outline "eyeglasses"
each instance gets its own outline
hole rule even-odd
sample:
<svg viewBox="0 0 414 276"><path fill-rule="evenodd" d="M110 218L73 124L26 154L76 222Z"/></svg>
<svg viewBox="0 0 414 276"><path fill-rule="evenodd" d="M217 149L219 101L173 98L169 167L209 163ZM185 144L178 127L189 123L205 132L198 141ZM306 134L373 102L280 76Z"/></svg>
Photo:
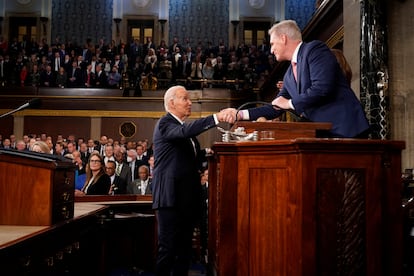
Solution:
<svg viewBox="0 0 414 276"><path fill-rule="evenodd" d="M102 161L100 160L90 160L90 163L99 163Z"/></svg>

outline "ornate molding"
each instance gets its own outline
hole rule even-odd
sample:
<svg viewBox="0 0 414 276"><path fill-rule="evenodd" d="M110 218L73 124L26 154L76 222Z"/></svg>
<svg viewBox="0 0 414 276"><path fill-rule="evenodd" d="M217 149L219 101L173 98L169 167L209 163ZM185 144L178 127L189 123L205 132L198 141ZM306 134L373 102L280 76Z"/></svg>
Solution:
<svg viewBox="0 0 414 276"><path fill-rule="evenodd" d="M344 26L342 25L326 42L326 43L328 46L328 47L332 48L336 45L342 41L343 41L344 35Z"/></svg>
<svg viewBox="0 0 414 276"><path fill-rule="evenodd" d="M40 116L63 117L94 117L98 118L103 117L134 118L153 118L158 119L165 115L165 111L118 111L96 110L42 110L29 109L17 112L13 115L14 117L27 116ZM203 112L192 112L192 115L188 118L193 119L207 117L213 113L210 111ZM4 110L0 109L0 114L5 113L10 110Z"/></svg>

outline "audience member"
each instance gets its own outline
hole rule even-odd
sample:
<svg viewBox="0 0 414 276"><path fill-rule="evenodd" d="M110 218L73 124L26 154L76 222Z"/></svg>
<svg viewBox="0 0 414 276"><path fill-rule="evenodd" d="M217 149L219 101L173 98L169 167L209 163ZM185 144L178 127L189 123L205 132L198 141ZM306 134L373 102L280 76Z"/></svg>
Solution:
<svg viewBox="0 0 414 276"><path fill-rule="evenodd" d="M107 144L105 147L104 161L105 165L109 160L115 161L113 146L111 144Z"/></svg>
<svg viewBox="0 0 414 276"><path fill-rule="evenodd" d="M111 184L110 178L105 172L105 165L102 157L99 153L95 152L91 154L88 164L86 166L86 180L81 190L75 190L75 196L94 195L108 195Z"/></svg>
<svg viewBox="0 0 414 276"><path fill-rule="evenodd" d="M102 65L100 64L98 64L95 69L96 70L95 75L95 81L94 86L100 88L107 87L107 75L102 70Z"/></svg>
<svg viewBox="0 0 414 276"><path fill-rule="evenodd" d="M127 162L131 170L131 182L138 178L138 171L139 163L137 160L137 153L135 149L128 149L127 152Z"/></svg>
<svg viewBox="0 0 414 276"><path fill-rule="evenodd" d="M149 168L145 165L141 165L138 169L138 175L139 175L138 179L134 180L134 181L129 183L128 186L127 190L128 194L148 195L152 194L152 181L150 177L149 176Z"/></svg>
<svg viewBox="0 0 414 276"><path fill-rule="evenodd" d="M84 163L81 158L80 153L79 151L75 151L71 154L65 154L65 157L69 156L72 160L76 167L75 172L75 189L81 190L86 180L86 164L88 163Z"/></svg>
<svg viewBox="0 0 414 276"><path fill-rule="evenodd" d="M111 88L118 88L120 87L120 83L122 78L121 74L118 72L118 68L115 64L112 68L111 72L108 75L108 87Z"/></svg>
<svg viewBox="0 0 414 276"><path fill-rule="evenodd" d="M212 62L213 61L209 58L207 58L205 64L203 65L202 72L204 78L208 80L212 80L214 75L214 68Z"/></svg>
<svg viewBox="0 0 414 276"><path fill-rule="evenodd" d="M114 154L116 166L115 171L115 175L119 176L127 185L132 179L131 173L132 175L131 169L125 159L122 151L118 151ZM125 188L120 190L119 193L124 193L126 192L126 186L121 188Z"/></svg>
<svg viewBox="0 0 414 276"><path fill-rule="evenodd" d="M67 74L65 70L65 67L61 66L63 67L60 67L58 72L56 76L56 86L60 88L65 88L67 85Z"/></svg>
<svg viewBox="0 0 414 276"><path fill-rule="evenodd" d="M83 82L81 69L78 65L77 61L72 61L72 66L68 72L68 75L67 86L73 88L80 87Z"/></svg>
<svg viewBox="0 0 414 276"><path fill-rule="evenodd" d="M22 140L17 140L16 146L16 150L21 151L25 151L27 150L26 145L26 143Z"/></svg>
<svg viewBox="0 0 414 276"><path fill-rule="evenodd" d="M110 160L106 163L105 167L106 173L110 178L111 184L109 192L109 195L121 194L125 194L127 189L127 183L125 180L115 173L116 171L116 164L114 161Z"/></svg>
<svg viewBox="0 0 414 276"><path fill-rule="evenodd" d="M30 72L29 79L30 77L30 84L34 87L38 87L40 83L40 73L38 69L38 65L36 64L34 64L31 71Z"/></svg>
<svg viewBox="0 0 414 276"><path fill-rule="evenodd" d="M30 150L34 152L43 153L51 154L48 146L45 142L41 141L35 141Z"/></svg>
<svg viewBox="0 0 414 276"><path fill-rule="evenodd" d="M12 149L10 145L10 139L6 138L5 138L3 142L2 147L4 149Z"/></svg>
<svg viewBox="0 0 414 276"><path fill-rule="evenodd" d="M145 65L144 69L144 73L148 74L149 73L157 74L157 66L158 62L157 57L153 48L151 48L148 50L148 54L145 56L144 61Z"/></svg>
<svg viewBox="0 0 414 276"><path fill-rule="evenodd" d="M57 141L55 145L55 150L54 154L56 155L63 156L66 154L65 149L64 143L60 141Z"/></svg>
<svg viewBox="0 0 414 276"><path fill-rule="evenodd" d="M137 158L136 156L138 167L142 165L144 165L148 166L148 158L144 153L144 146L142 144L138 144L136 148Z"/></svg>

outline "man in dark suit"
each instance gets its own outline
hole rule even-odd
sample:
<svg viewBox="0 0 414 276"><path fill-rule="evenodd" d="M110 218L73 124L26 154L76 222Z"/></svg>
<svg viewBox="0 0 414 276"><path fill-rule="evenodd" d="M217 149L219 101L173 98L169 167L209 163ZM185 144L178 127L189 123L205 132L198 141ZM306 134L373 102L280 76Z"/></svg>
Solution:
<svg viewBox="0 0 414 276"><path fill-rule="evenodd" d="M279 62L289 60L292 64L288 69L284 77L282 89L272 104L241 111L238 115L238 120L255 120L260 117L271 119L278 117L287 110L292 110L299 115L311 121L318 122L332 122L332 128L329 133L324 134L328 137L364 137L368 135L369 126L361 105L346 79L335 57L331 51L323 42L313 41L308 43L302 42L301 32L295 21L286 20L276 24L269 30L271 51ZM236 109L228 109L228 122L235 121Z"/></svg>
<svg viewBox="0 0 414 276"><path fill-rule="evenodd" d="M110 177L111 181L111 186L109 192L110 195L119 194L124 194L126 193L127 183L124 179L117 175L116 174L116 167L117 165L115 161L110 160L106 163L105 168L106 174Z"/></svg>
<svg viewBox="0 0 414 276"><path fill-rule="evenodd" d="M156 211L158 227L158 253L156 267L156 276L166 275L187 275L191 259L192 239L193 231L196 221L201 217L201 191L198 156L205 155L206 151L200 149L196 136L213 127L224 119L224 112L219 113L198 119L192 122L184 122L191 115L191 102L188 91L182 86L173 86L167 90L164 96L164 105L167 112L156 124L153 137L155 162L152 185L153 193L153 207Z"/></svg>
<svg viewBox="0 0 414 276"><path fill-rule="evenodd" d="M138 178L134 181L128 184L127 189L127 193L130 194L147 195L151 195L152 193L152 180L149 176L149 167L145 165L141 165L138 169L139 178Z"/></svg>
<svg viewBox="0 0 414 276"><path fill-rule="evenodd" d="M138 169L139 165L137 161L137 153L135 149L129 149L127 152L127 162L131 170L131 179L128 183L133 181L138 178Z"/></svg>
<svg viewBox="0 0 414 276"><path fill-rule="evenodd" d="M116 175L120 177L121 179L125 181L125 184L128 184L131 180L132 178L131 173L131 169L128 164L125 160L124 155L122 151L116 151L114 154L115 159L116 163L116 172L115 170ZM122 193L126 193L126 190L127 186L123 187L117 192Z"/></svg>

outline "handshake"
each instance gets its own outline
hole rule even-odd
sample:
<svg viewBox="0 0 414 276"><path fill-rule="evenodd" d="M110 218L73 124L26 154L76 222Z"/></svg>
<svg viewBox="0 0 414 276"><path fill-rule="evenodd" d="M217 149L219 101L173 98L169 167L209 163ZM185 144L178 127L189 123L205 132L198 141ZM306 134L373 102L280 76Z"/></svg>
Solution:
<svg viewBox="0 0 414 276"><path fill-rule="evenodd" d="M218 113L216 113L217 118L219 122L223 122L232 123L238 120L242 120L242 113L240 112L237 113L237 109L233 108L225 108L227 109L223 109ZM236 119L236 113L237 115L237 120Z"/></svg>
<svg viewBox="0 0 414 276"><path fill-rule="evenodd" d="M227 109L223 109L218 113L216 113L217 119L221 122L233 123L236 121L244 120L248 120L250 118L244 118L243 114L244 114L242 110L240 110L233 108L225 108ZM291 100L288 99L283 97L284 96L279 96L274 99L271 104L275 110L294 110L294 107L292 105ZM261 121L265 120L266 122L266 118L263 117L259 117ZM236 116L237 114L237 118L236 120Z"/></svg>

